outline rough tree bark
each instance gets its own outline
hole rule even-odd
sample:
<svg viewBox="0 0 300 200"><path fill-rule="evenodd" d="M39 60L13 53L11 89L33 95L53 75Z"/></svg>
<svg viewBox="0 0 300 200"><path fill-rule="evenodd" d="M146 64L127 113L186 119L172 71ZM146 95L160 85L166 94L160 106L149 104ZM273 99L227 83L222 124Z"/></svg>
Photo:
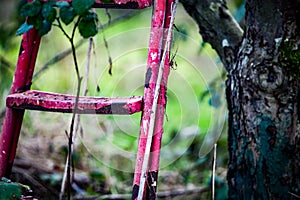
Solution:
<svg viewBox="0 0 300 200"><path fill-rule="evenodd" d="M300 110L299 102L300 48L300 0L248 0L246 4L246 25L245 32L242 38L240 29L229 14L223 1L213 0L181 0L185 8L198 24L203 38L215 48L228 71L227 90L227 98L229 113L228 143L229 159L227 179L229 188L228 194L229 199L300 199L300 138L299 134L300 126L299 118Z"/></svg>

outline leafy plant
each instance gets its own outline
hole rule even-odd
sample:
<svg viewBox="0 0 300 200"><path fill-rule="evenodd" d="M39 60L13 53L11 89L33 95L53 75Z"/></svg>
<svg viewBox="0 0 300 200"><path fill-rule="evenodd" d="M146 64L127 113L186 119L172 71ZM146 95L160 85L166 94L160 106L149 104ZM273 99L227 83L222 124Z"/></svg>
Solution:
<svg viewBox="0 0 300 200"><path fill-rule="evenodd" d="M18 183L13 182L10 180L4 177L3 176L0 182L0 199L3 200L23 199L27 199L27 196L22 195L22 193L31 193L32 191L29 186Z"/></svg>
<svg viewBox="0 0 300 200"><path fill-rule="evenodd" d="M8 179L3 177L0 182L0 199L4 199L8 200L19 199L21 198L21 188L19 184L13 182Z"/></svg>
<svg viewBox="0 0 300 200"><path fill-rule="evenodd" d="M86 38L97 35L98 30L97 28L98 18L97 14L91 11L92 6L95 2L92 0L73 0L71 4L67 2L63 1L56 2L51 0L46 2L39 0L33 0L35 1L25 3L20 10L20 15L27 18L27 21L21 25L17 31L17 35L21 35L28 31L34 27L38 32L40 36L46 35L51 29L53 24L61 28L63 27L59 24L54 24L54 22L60 20L66 25L71 24L77 17L76 28L78 25L79 32L82 37Z"/></svg>
<svg viewBox="0 0 300 200"><path fill-rule="evenodd" d="M74 161L72 157L73 147L73 134L78 102L81 86L82 78L80 75L74 42L75 32L78 27L79 32L83 38L88 38L96 35L98 31L97 25L98 21L98 17L96 13L91 10L95 0L73 0L71 4L65 1L61 1L57 2L52 0L45 2L41 0L33 0L35 1L25 3L20 10L20 15L26 17L27 21L18 29L17 34L18 36L28 31L33 28L35 28L40 36L46 35L51 29L53 25L58 27L69 41L71 46L73 59L75 67L77 82L77 87L75 103L75 108L72 117L69 132L65 131L68 138L68 154L66 167L67 169L66 177L68 185L67 192L68 190L68 199L70 199L71 184L71 167L74 173ZM67 26L73 22L74 25L70 35L65 30L62 24L63 23ZM63 179L61 196L63 194L65 181ZM55 25L54 22L58 22Z"/></svg>

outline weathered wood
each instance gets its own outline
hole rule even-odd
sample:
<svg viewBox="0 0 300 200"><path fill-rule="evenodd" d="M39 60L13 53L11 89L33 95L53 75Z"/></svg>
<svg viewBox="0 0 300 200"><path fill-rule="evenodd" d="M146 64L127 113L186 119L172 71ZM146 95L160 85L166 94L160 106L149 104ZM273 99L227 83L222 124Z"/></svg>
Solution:
<svg viewBox="0 0 300 200"><path fill-rule="evenodd" d="M103 3L99 0L95 0L95 2L94 7L97 8L105 7L106 8L131 9L142 9L148 7L150 7L152 4L152 0L114 0L114 3Z"/></svg>
<svg viewBox="0 0 300 200"><path fill-rule="evenodd" d="M22 40L18 60L10 93L14 93L24 91L29 89L31 85L33 72L38 51L40 42L40 37L35 29L31 29L31 30L24 34ZM0 177L4 176L9 177L12 168L13 162L16 152L17 145L21 127L24 113L24 110L17 110L9 108L6 108L5 119L2 128L2 133L0 137Z"/></svg>
<svg viewBox="0 0 300 200"><path fill-rule="evenodd" d="M166 95L168 76L170 71L169 58L169 54L167 53L163 64L163 53L166 47L167 33L170 24L171 16L171 7L175 1L173 0L154 0L154 7L151 28L148 54L147 69L145 80L144 95L144 101L143 112L140 125L140 132L134 177L132 198L133 200L140 199L154 200L156 197L156 193L159 163L159 159L163 130L163 126L165 113L165 109L167 101ZM150 156L147 148L149 140L151 140L151 145ZM156 97L156 87L157 83L159 88L159 95ZM160 82L158 77L160 72L162 72L162 77ZM154 104L157 103L156 112L153 112ZM148 173L144 174L145 166L146 166ZM160 69L160 63L165 66ZM154 122L155 127L151 126ZM150 138L152 134L152 141Z"/></svg>
<svg viewBox="0 0 300 200"><path fill-rule="evenodd" d="M220 57L225 67L228 69L229 65L228 64L231 60L232 55L242 39L243 31L239 25L235 20L229 11L224 0L180 0L188 14L195 20L199 27L199 31L204 41L209 43L216 51ZM224 46L226 46L226 51L224 51Z"/></svg>
<svg viewBox="0 0 300 200"><path fill-rule="evenodd" d="M229 160L228 173L229 199L299 199L300 193L300 135L299 108L300 36L299 32L300 28L300 0L284 0L246 0L246 28L244 36L230 15L223 0L181 0L185 8L198 24L204 40L209 43L217 52L228 71L227 90L227 98L229 113L229 125L228 136Z"/></svg>
<svg viewBox="0 0 300 200"><path fill-rule="evenodd" d="M95 0L95 2L93 6L95 8L108 8L125 9L142 9L148 7L150 7L152 4L152 0L114 0L110 2L104 2L100 0ZM61 1L72 2L72 0L58 0L56 1ZM44 0L47 1L49 0Z"/></svg>
<svg viewBox="0 0 300 200"><path fill-rule="evenodd" d="M76 96L71 95L46 92L36 91L34 90L30 90L25 92L12 94L8 96L6 101L7 107L18 109L38 110L43 111L56 112L69 113L73 113L75 104L75 100ZM132 114L141 111L142 105L142 96L134 96L126 98L114 98L92 97L88 97L84 96L79 98L77 113L80 114L118 114L122 115L127 114Z"/></svg>

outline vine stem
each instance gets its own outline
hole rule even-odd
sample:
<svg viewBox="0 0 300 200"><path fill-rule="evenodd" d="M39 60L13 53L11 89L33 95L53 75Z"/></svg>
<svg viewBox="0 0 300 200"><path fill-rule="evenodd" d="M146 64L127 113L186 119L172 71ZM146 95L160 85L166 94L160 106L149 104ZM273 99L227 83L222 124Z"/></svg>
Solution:
<svg viewBox="0 0 300 200"><path fill-rule="evenodd" d="M167 55L167 54L170 50L171 41L172 35L172 29L174 22L175 14L177 5L177 1L171 6L172 10L170 24L168 29L167 36L162 58L160 62L159 70L156 84L155 88L153 104L151 109L151 113L150 118L149 127L147 135L147 139L145 151L145 154L143 162L141 175L140 180L140 185L138 193L138 200L143 200L144 193L146 180L147 178L147 174L149 163L149 159L152 142L152 140L155 128L155 123L157 107L159 94L160 92L160 88L163 76L164 67Z"/></svg>
<svg viewBox="0 0 300 200"><path fill-rule="evenodd" d="M217 143L214 144L213 153L213 158L212 173L212 182L211 180L212 184L212 200L215 200L215 181L216 167L217 151Z"/></svg>
<svg viewBox="0 0 300 200"><path fill-rule="evenodd" d="M88 91L87 89L89 72L90 64L91 52L93 44L93 38L89 38L89 42L87 58L85 76L83 86L83 90L82 88L83 94L81 95L86 96ZM78 113L75 118L75 122L74 126L72 142L72 146L70 151L72 156L72 154L74 150L74 144L79 126L80 122L80 116ZM62 181L60 194L59 196L59 200L62 200L65 189L67 177L67 167L66 167L64 173ZM69 160L70 155L68 153L65 165L66 166L68 166L70 161Z"/></svg>
<svg viewBox="0 0 300 200"><path fill-rule="evenodd" d="M77 59L76 50L74 42L75 32L81 19L81 17L79 17L74 25L71 36L68 35L64 29L58 17L57 19L58 23L58 27L62 30L63 34L67 37L71 45L72 54L75 67L76 74L77 80L77 88L75 101L74 110L72 114L71 122L69 131L68 140L68 149L67 162L66 160L67 165L65 166L67 169L67 176L66 181L63 182L62 188L64 191L65 184L67 184L67 196L69 200L71 199L71 169L73 169L73 175L74 173L74 169L72 157L73 144L73 140L74 130L75 132L74 127L76 115L77 112L80 93L82 78L80 75ZM60 196L60 200L62 198L63 194L63 192L61 192Z"/></svg>

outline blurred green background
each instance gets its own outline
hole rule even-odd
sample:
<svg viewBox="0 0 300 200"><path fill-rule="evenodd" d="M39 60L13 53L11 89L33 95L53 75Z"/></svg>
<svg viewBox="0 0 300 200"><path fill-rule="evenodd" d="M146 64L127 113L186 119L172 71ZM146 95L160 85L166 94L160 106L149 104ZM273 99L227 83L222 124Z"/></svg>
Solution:
<svg viewBox="0 0 300 200"><path fill-rule="evenodd" d="M220 185L217 195L217 199L226 199L226 183L225 179L227 159L226 124L227 113L224 92L224 85L225 73L216 54L209 44L203 43L197 26L184 10L180 3L177 11L175 23L178 30L174 30L174 39L172 53L175 63L171 71L168 84L168 100L162 144L161 161L161 170L159 174L159 191L190 187L205 187L210 185L212 154L212 149L214 142L218 142L217 163L217 180ZM88 78L88 96L120 97L125 96L143 95L143 91L152 8L140 11L116 10L97 10L101 25L107 25L111 16L112 24L99 32L93 39L93 45ZM82 115L80 128L76 142L76 149L74 155L77 172L89 178L89 183L80 187L88 194L119 193L130 193L137 146L139 129L140 113L129 116L108 116ZM54 198L58 193L67 150L67 138L64 131L69 129L71 114L48 113L33 111L26 111L23 123L14 173L17 181L24 182L34 188L39 186L17 173L24 170L24 163L28 163L39 173L33 174L27 171L28 175L42 185L46 182L45 191L50 191ZM38 90L72 94L76 94L76 77L71 53L60 61L54 60L71 46L58 28L52 27L51 33L42 38L41 44L36 65L32 88ZM18 54L21 37L15 35L16 30L24 19L18 17L18 1L2 0L0 10L0 121L2 125L5 109L5 99L9 91ZM78 33L75 41L81 41L82 45L77 48L77 52L81 75L86 79L86 69L88 40L82 41ZM240 22L243 15L243 1L229 1L228 6L235 15ZM108 75L109 56L113 62L113 75ZM48 193L39 188L36 195L42 197ZM117 22L112 22L117 18L126 14L129 16ZM210 192L202 194L203 198L209 197ZM189 199L200 199L198 195ZM65 28L71 30L72 24ZM107 40L108 50L104 45Z"/></svg>

